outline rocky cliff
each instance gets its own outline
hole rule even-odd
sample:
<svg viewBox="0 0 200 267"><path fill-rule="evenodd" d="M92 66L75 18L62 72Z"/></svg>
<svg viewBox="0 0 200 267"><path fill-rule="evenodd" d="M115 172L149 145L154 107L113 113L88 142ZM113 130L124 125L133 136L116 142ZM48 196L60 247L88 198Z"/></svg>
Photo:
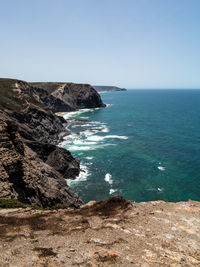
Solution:
<svg viewBox="0 0 200 267"><path fill-rule="evenodd" d="M79 207L82 202L72 191L67 185L65 179L73 179L79 174L80 170L79 161L73 158L69 151L56 146L63 136L70 133L66 129L66 121L62 118L55 115L54 112L60 112L73 111L79 108L104 107L99 94L90 85L62 85L53 84L50 89L34 86L26 82L12 79L0 79L0 91L1 95L0 102L0 198L15 198L24 203L33 204L44 207L59 204L64 204L70 206Z"/></svg>
<svg viewBox="0 0 200 267"><path fill-rule="evenodd" d="M56 83L54 82L50 83L46 82L48 83L29 83L35 88L41 88L47 91L49 94L57 99L59 99L65 103L65 104L73 109L91 108L104 107L105 107L99 95L96 91L91 85L87 84L64 83Z"/></svg>
<svg viewBox="0 0 200 267"><path fill-rule="evenodd" d="M57 203L64 204L75 207L79 207L82 202L72 191L67 185L63 177L70 178L79 173L79 163L67 152L63 151L55 146L51 145L51 149L47 149L44 157L38 157L38 154L33 152L22 140L17 130L17 125L13 120L1 119L0 124L0 198L15 198L24 203L33 204L44 207L59 204ZM39 143L41 149L40 153L49 145ZM64 161L64 167L61 166L57 167L58 162L61 157L60 162ZM36 147L34 144L29 147Z"/></svg>

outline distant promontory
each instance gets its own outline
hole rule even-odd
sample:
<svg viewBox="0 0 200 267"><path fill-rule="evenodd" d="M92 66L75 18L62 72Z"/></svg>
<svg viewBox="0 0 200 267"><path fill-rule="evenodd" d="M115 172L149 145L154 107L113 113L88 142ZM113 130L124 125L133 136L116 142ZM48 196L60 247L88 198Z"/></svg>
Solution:
<svg viewBox="0 0 200 267"><path fill-rule="evenodd" d="M101 92L114 91L124 91L128 90L124 88L120 88L116 86L95 86L97 85L93 86L93 89L94 87L97 91Z"/></svg>

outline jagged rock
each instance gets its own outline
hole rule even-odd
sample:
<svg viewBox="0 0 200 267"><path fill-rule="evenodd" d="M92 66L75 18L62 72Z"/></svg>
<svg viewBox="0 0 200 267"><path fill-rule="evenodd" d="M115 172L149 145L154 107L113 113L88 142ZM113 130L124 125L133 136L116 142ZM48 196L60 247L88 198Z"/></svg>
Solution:
<svg viewBox="0 0 200 267"><path fill-rule="evenodd" d="M78 109L87 108L92 108L105 107L105 105L102 101L100 96L92 86L88 84L84 84L64 83L30 83L33 87L37 87L45 89L47 91L53 96L63 101L64 103L72 108Z"/></svg>
<svg viewBox="0 0 200 267"><path fill-rule="evenodd" d="M36 142L26 142L27 146L31 148L32 150L36 152L37 156L44 162L50 166L51 166L57 171L66 179L73 179L80 174L79 173L80 170L79 161L73 157L72 156L70 152L65 149L56 146L51 144Z"/></svg>
<svg viewBox="0 0 200 267"><path fill-rule="evenodd" d="M26 112L12 112L11 115L12 118L16 119L19 127L19 131L22 137L23 137L30 140L37 140L41 142L48 142L53 144L57 144L61 139L62 135L69 133L66 129L66 121L61 117L55 116L52 112L48 112L43 109L40 109L36 107L29 107Z"/></svg>
<svg viewBox="0 0 200 267"><path fill-rule="evenodd" d="M79 164L71 155L67 150L66 157L63 150L62 158L64 164L66 161L65 168L65 172L60 166L60 169L53 168L53 160L51 161L53 150L50 154L46 161L50 161L51 164L46 164L36 156L34 152L24 144L17 131L17 125L11 120L1 120L0 121L0 198L15 198L24 203L33 204L44 207L59 204L65 204L68 206L79 207L82 203L78 196L72 192L72 190L68 187L64 178L58 173L64 171L64 174L70 176L71 169L75 168L78 174L79 170ZM56 146L52 146L53 149L56 150ZM41 143L39 147L43 147ZM68 172L69 167L69 174Z"/></svg>
<svg viewBox="0 0 200 267"><path fill-rule="evenodd" d="M12 79L0 79L0 90L1 94L0 103L0 198L14 198L19 200L24 203L35 204L44 207L60 204L64 204L68 206L79 207L82 203L79 197L73 193L66 183L65 179L73 179L79 174L80 170L79 161L73 158L70 152L62 148L56 146L63 136L70 133L66 129L67 122L61 117L56 116L54 112L74 111L78 108L85 108L102 107L104 106L98 93L89 85L63 84L53 83L50 88L41 88L38 86L32 86L26 82Z"/></svg>

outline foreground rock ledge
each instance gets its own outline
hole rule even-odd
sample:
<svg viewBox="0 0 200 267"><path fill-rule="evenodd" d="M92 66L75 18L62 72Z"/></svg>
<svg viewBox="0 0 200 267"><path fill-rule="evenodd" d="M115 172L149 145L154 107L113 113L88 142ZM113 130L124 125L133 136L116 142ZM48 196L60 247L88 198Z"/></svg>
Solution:
<svg viewBox="0 0 200 267"><path fill-rule="evenodd" d="M120 197L113 197L105 201L88 203L77 210L69 209L62 209L54 211L39 211L28 209L0 209L0 266L83 266L159 266L200 266L200 202L191 201L187 202L172 203L168 203L161 201L138 203L127 201Z"/></svg>

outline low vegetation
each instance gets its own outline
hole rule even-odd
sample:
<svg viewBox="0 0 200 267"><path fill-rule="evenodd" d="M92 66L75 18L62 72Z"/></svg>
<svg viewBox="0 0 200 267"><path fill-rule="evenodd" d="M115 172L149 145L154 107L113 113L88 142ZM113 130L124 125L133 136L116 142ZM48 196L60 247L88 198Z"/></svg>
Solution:
<svg viewBox="0 0 200 267"><path fill-rule="evenodd" d="M26 205L23 203L22 203L16 199L0 199L0 208L24 208L28 206Z"/></svg>
<svg viewBox="0 0 200 267"><path fill-rule="evenodd" d="M20 110L26 108L27 104L24 100L17 97L16 96L13 92L14 87L17 80L13 79L0 78L0 96L1 94L0 101L0 106L2 106L4 108L14 110Z"/></svg>

